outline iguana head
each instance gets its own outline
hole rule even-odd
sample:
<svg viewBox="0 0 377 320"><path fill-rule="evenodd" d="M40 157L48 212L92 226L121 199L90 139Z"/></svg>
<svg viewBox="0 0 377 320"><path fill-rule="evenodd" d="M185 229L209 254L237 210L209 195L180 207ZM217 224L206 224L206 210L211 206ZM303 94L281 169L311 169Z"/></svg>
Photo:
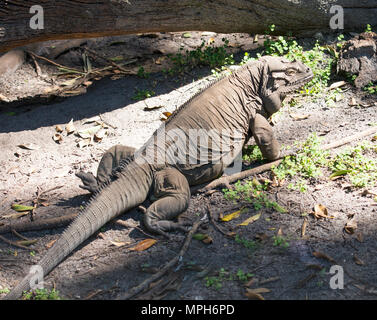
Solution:
<svg viewBox="0 0 377 320"><path fill-rule="evenodd" d="M266 112L270 115L274 113L280 109L282 101L287 94L295 91L310 81L313 77L313 73L309 67L299 61L290 61L282 57L264 56L259 60L266 64L265 74L266 78L261 89L261 95L263 102L263 106Z"/></svg>

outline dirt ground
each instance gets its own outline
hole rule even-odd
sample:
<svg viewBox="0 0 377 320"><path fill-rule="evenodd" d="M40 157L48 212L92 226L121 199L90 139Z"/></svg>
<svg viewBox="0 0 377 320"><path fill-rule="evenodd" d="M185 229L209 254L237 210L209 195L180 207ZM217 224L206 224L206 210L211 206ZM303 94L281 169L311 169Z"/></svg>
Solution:
<svg viewBox="0 0 377 320"><path fill-rule="evenodd" d="M164 278L165 286L135 298L144 299L155 298L193 300L223 299L230 300L246 299L245 290L263 287L270 290L262 295L267 300L283 300L376 299L377 227L377 206L370 196L363 195L363 190L345 187L344 179L330 180L325 176L311 181L306 193L291 190L285 185L271 189L268 194L271 199L288 209L288 213L281 213L265 208L261 209L261 218L248 226L237 226L244 218L257 214L252 207L239 218L226 223L217 222L221 228L233 230L242 238L257 245L251 248L221 234L211 223L206 223L199 232L212 237L212 244L193 239L180 264ZM95 172L102 153L117 143L140 147L160 124L162 112L172 112L212 78L209 68L198 68L179 77L170 77L159 71L144 79L134 75L104 77L85 88L86 93L62 99L32 98L43 93L54 83L60 83L53 75L57 68L46 63L40 63L44 77L37 77L32 60L28 60L26 64L13 74L1 79L0 94L8 100L0 103L0 219L0 223L5 224L31 220L29 216L18 218L3 218L16 212L10 209L15 202L30 205L40 192L60 187L45 194L44 206L39 206L34 213L35 220L75 213L89 197L88 193L80 188L75 172L82 170ZM157 243L145 251L128 250L141 240L152 237L142 229L141 214L136 209L121 216L129 227L109 223L77 249L45 278L47 288L55 287L64 299L112 299L136 286L177 255L184 240L184 234L175 233L170 240L158 239ZM305 120L294 120L285 108L274 127L278 140L285 145L291 145L294 141L306 139L311 132L323 133L323 143L328 143L369 128L369 124L377 121L376 97L357 90L347 84L343 98L331 107L327 106L324 99L291 108L290 112L310 115ZM182 43L185 48L195 48L204 39L214 38L219 44L225 35L229 40L236 55L256 48L253 37L244 34L226 35L191 33L189 38L181 33L122 37L96 40L88 44L100 54L109 57L123 55L128 59L139 59L131 68L135 71L140 65L161 70L164 65L155 62L168 53L177 52ZM57 239L64 228L33 232L24 232L23 236L38 241L24 250L0 240L0 290L13 287L43 255L51 241ZM95 126L83 120L99 115L108 126L107 133L100 141L80 149L77 145L82 139L62 132L63 141L57 144L53 139L57 125L63 128L71 119L78 130ZM206 213L208 205L216 215L234 212L244 204L227 201L220 190L209 196L193 195L189 209L182 216L192 222ZM330 268L334 265L341 265L344 271L344 289L332 289ZM311 212L317 203L326 206L333 219L317 219L311 215L302 215ZM143 101L134 101L135 90L152 89L156 95ZM356 218L357 232L350 234L344 231L344 227L351 213ZM289 243L286 248L275 246L273 240L280 230ZM55 60L62 64L75 66L77 54ZM352 97L369 107L349 106ZM15 234L2 235L12 241L20 240ZM301 233L304 220L307 224L305 237ZM143 108L163 106L148 112ZM239 278L251 272L246 282ZM322 257L314 256L313 252L324 253ZM109 41L120 43L107 47ZM261 176L271 178L269 171ZM216 289L214 283L221 283Z"/></svg>

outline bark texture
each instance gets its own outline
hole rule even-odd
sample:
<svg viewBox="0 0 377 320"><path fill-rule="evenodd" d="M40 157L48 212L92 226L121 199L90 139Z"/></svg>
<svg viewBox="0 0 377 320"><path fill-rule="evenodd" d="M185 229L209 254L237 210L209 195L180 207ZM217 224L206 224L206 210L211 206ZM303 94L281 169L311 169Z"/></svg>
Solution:
<svg viewBox="0 0 377 320"><path fill-rule="evenodd" d="M330 12L330 6L339 4L344 10L344 25L345 31L357 31L365 28L366 24L377 25L377 2L373 0L266 0L105 0L101 1L85 0L30 0L26 1L16 0L5 0L0 2L0 51L7 51L13 48L35 42L50 40L97 37L102 36L152 32L201 31L212 31L220 33L234 33L238 32L263 33L270 24L276 24L278 33L292 32L296 35L309 35L318 32L327 32L331 31L329 24L331 17L335 14ZM37 13L30 13L30 8L34 5L42 6L44 13L44 28L35 30L30 27L30 21Z"/></svg>

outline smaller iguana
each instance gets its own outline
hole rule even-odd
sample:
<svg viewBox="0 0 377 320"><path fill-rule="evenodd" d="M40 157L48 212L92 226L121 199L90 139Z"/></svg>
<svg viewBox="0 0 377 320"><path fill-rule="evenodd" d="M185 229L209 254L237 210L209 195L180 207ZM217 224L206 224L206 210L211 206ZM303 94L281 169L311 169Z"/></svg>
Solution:
<svg viewBox="0 0 377 320"><path fill-rule="evenodd" d="M186 102L162 125L142 147L134 153L132 149L115 146L101 160L97 177L83 173L78 174L84 183L83 187L96 193L78 216L49 250L38 264L39 268L46 275L79 245L110 220L123 213L143 203L151 195L155 200L146 210L143 220L146 228L161 235L166 235L171 230L183 228L172 220L188 208L190 197L190 186L201 184L221 176L224 171L238 156L249 139L253 137L260 148L264 157L269 160L277 159L280 155L280 147L267 120L269 116L280 109L282 101L287 94L296 90L312 79L314 73L300 61L289 61L280 57L265 56L258 60L247 63L229 76L216 81ZM5 298L14 299L30 288L31 280L37 275L30 271Z"/></svg>

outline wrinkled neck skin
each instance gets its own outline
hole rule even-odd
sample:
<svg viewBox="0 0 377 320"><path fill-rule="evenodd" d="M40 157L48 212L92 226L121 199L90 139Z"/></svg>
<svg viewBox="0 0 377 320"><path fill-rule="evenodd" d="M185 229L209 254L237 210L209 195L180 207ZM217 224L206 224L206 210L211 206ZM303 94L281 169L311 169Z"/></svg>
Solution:
<svg viewBox="0 0 377 320"><path fill-rule="evenodd" d="M264 66L262 81L261 82L260 89L259 93L262 99L264 112L265 111L268 117L278 111L282 107L282 102L286 95L282 86L274 90L273 87L273 80L271 74L269 73L267 65Z"/></svg>

